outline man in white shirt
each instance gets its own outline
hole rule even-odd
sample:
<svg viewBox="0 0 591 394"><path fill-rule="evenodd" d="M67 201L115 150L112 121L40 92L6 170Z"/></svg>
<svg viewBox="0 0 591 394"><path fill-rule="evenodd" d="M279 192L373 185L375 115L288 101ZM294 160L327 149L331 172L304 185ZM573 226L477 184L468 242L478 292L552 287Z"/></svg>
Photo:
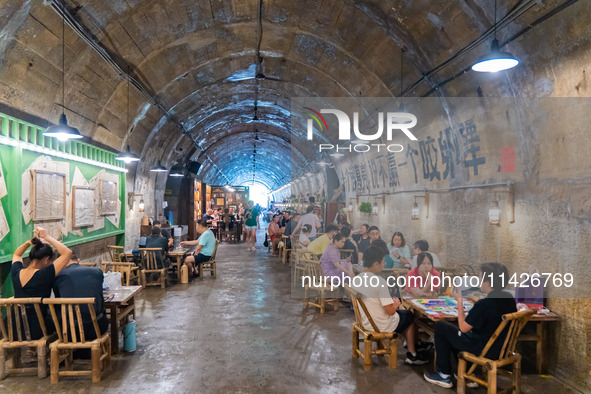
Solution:
<svg viewBox="0 0 591 394"><path fill-rule="evenodd" d="M407 310L397 310L401 303L400 299L391 297L385 280L378 275L383 269L385 265L385 253L381 248L371 246L365 251L363 261L364 271L355 277L361 277L362 281L353 280L352 284L361 283L360 287L354 287L363 297L363 301L370 315L380 332L395 332L406 338L408 348L405 363L412 365L422 365L428 363L428 355L423 352L432 348L432 344L421 343L415 345L416 327L413 322L414 318L411 312ZM375 331L362 309L361 311L362 320L365 330Z"/></svg>
<svg viewBox="0 0 591 394"><path fill-rule="evenodd" d="M321 224L317 216L313 213L314 209L314 206L308 206L306 213L300 219L296 227L292 233L297 233L303 225L308 224L311 226L312 230L308 236L310 240L315 239L317 233L317 229L321 227Z"/></svg>
<svg viewBox="0 0 591 394"><path fill-rule="evenodd" d="M411 263L411 268L417 267L417 257L420 253L425 252L430 253L433 258L433 267L441 267L442 265L436 254L431 252L428 252L429 246L428 242L425 240L419 240L414 243L413 248L413 257Z"/></svg>

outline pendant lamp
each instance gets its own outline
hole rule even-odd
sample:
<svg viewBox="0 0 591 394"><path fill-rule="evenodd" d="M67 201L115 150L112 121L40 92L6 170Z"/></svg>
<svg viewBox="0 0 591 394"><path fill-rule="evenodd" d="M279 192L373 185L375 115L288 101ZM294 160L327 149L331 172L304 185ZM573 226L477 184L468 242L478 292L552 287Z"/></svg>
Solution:
<svg viewBox="0 0 591 394"><path fill-rule="evenodd" d="M495 22L494 27L494 38L491 45L491 49L489 53L483 57L476 63L472 66L472 70L479 72L496 72L513 68L519 64L519 60L510 53L508 52L500 51L499 42L496 35L497 25L496 15L497 7L497 1L495 0L495 14L494 18Z"/></svg>
<svg viewBox="0 0 591 394"><path fill-rule="evenodd" d="M66 116L64 112L65 92L65 40L64 36L65 28L65 6L62 0L62 100L61 104L62 108L62 114L60 115L59 124L50 126L43 133L44 136L56 138L61 141L67 141L70 139L79 139L83 137L76 128L68 125Z"/></svg>

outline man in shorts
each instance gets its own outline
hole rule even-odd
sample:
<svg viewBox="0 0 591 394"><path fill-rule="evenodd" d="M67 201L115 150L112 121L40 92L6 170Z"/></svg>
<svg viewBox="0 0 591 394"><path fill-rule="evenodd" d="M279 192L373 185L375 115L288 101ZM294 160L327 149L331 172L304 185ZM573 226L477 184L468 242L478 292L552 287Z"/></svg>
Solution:
<svg viewBox="0 0 591 394"><path fill-rule="evenodd" d="M198 245L193 255L186 257L185 262L190 272L193 272L194 277L198 276L199 272L199 265L210 260L215 250L216 240L212 231L207 227L207 223L200 219L197 223L197 232L202 234L201 235L198 240L180 242L179 246L194 245Z"/></svg>
<svg viewBox="0 0 591 394"><path fill-rule="evenodd" d="M409 310L397 310L401 303L400 298L392 298L389 292L387 282L378 275L384 268L386 251L371 245L365 252L363 261L364 271L355 277L361 277L361 286L354 287L361 295L369 313L380 332L395 332L401 335L406 339L408 351L406 355L405 363L409 365L422 365L428 363L429 357L424 352L432 348L432 344L420 342L416 345L416 327L414 323L414 317ZM361 312L364 329L374 330L362 309ZM352 285L357 281L353 280ZM371 285L373 282L376 286Z"/></svg>

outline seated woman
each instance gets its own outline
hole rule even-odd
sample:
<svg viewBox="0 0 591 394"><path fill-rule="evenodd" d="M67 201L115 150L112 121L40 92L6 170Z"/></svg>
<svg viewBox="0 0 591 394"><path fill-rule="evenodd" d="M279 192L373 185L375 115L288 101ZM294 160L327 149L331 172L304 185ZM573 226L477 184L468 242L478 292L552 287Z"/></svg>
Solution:
<svg viewBox="0 0 591 394"><path fill-rule="evenodd" d="M325 277L337 277L342 278L346 276L353 278L355 275L350 261L350 257L345 260L341 260L339 249L343 249L346 238L342 233L336 233L333 237L331 243L322 255L320 260L322 269Z"/></svg>
<svg viewBox="0 0 591 394"><path fill-rule="evenodd" d="M401 232L395 232L392 237L391 242L388 246L389 256L390 257L391 265L388 264L388 259L386 259L386 268L410 268L410 249L406 244L404 236Z"/></svg>
<svg viewBox="0 0 591 394"><path fill-rule="evenodd" d="M281 236L283 232L279 225L279 221L282 216L278 214L274 215L271 223L268 228L269 235L272 245L272 249L273 255L278 255L278 245L281 240Z"/></svg>
<svg viewBox="0 0 591 394"><path fill-rule="evenodd" d="M307 247L311 242L309 236L311 232L312 228L312 226L308 224L306 224L302 226L302 228L301 232L299 236L299 244L302 249L306 249Z"/></svg>
<svg viewBox="0 0 591 394"><path fill-rule="evenodd" d="M435 286L432 278L436 276L440 278L440 273L433 268L433 259L430 253L426 252L423 252L418 255L417 261L418 266L410 271L407 275L406 285L407 283L406 292L416 298L427 297L432 297L436 296L440 286L439 280L435 283L439 284Z"/></svg>
<svg viewBox="0 0 591 394"><path fill-rule="evenodd" d="M34 230L35 237L21 245L15 252L12 259L11 274L15 294L15 298L33 298L38 297L49 298L57 274L63 270L69 261L73 251L49 235L46 229L39 227ZM43 335L35 310L27 308L27 315L32 339L40 339ZM47 313L48 309L47 305L41 305L42 314L46 318L45 324L49 332L53 332L53 325ZM29 254L30 261L25 268L23 264L23 255L30 245L34 245ZM55 247L60 256L52 264L53 250L50 244Z"/></svg>

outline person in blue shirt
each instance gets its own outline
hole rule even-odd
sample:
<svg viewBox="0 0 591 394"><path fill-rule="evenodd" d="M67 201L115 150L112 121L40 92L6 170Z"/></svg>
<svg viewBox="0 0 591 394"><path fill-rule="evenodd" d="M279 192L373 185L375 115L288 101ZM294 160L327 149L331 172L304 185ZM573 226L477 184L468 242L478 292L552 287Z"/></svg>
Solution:
<svg viewBox="0 0 591 394"><path fill-rule="evenodd" d="M180 242L179 246L194 245L198 245L193 255L186 258L185 263L189 269L189 272L193 272L193 276L195 277L199 275L199 265L210 260L215 250L216 240L214 234L208 227L206 222L200 219L197 223L197 232L202 234L197 240Z"/></svg>
<svg viewBox="0 0 591 394"><path fill-rule="evenodd" d="M104 277L103 273L100 269L91 267L83 266L79 264L80 260L75 254L72 254L67 266L56 276L53 288L54 293L56 297L71 298L95 298L94 309L97 320L99 330L101 335L107 332L109 327L109 321L107 317L103 300L103 283ZM82 306L80 311L85 339L88 341L96 339L97 335L90 312L86 306ZM90 349L77 349L74 353L75 358L90 359Z"/></svg>

